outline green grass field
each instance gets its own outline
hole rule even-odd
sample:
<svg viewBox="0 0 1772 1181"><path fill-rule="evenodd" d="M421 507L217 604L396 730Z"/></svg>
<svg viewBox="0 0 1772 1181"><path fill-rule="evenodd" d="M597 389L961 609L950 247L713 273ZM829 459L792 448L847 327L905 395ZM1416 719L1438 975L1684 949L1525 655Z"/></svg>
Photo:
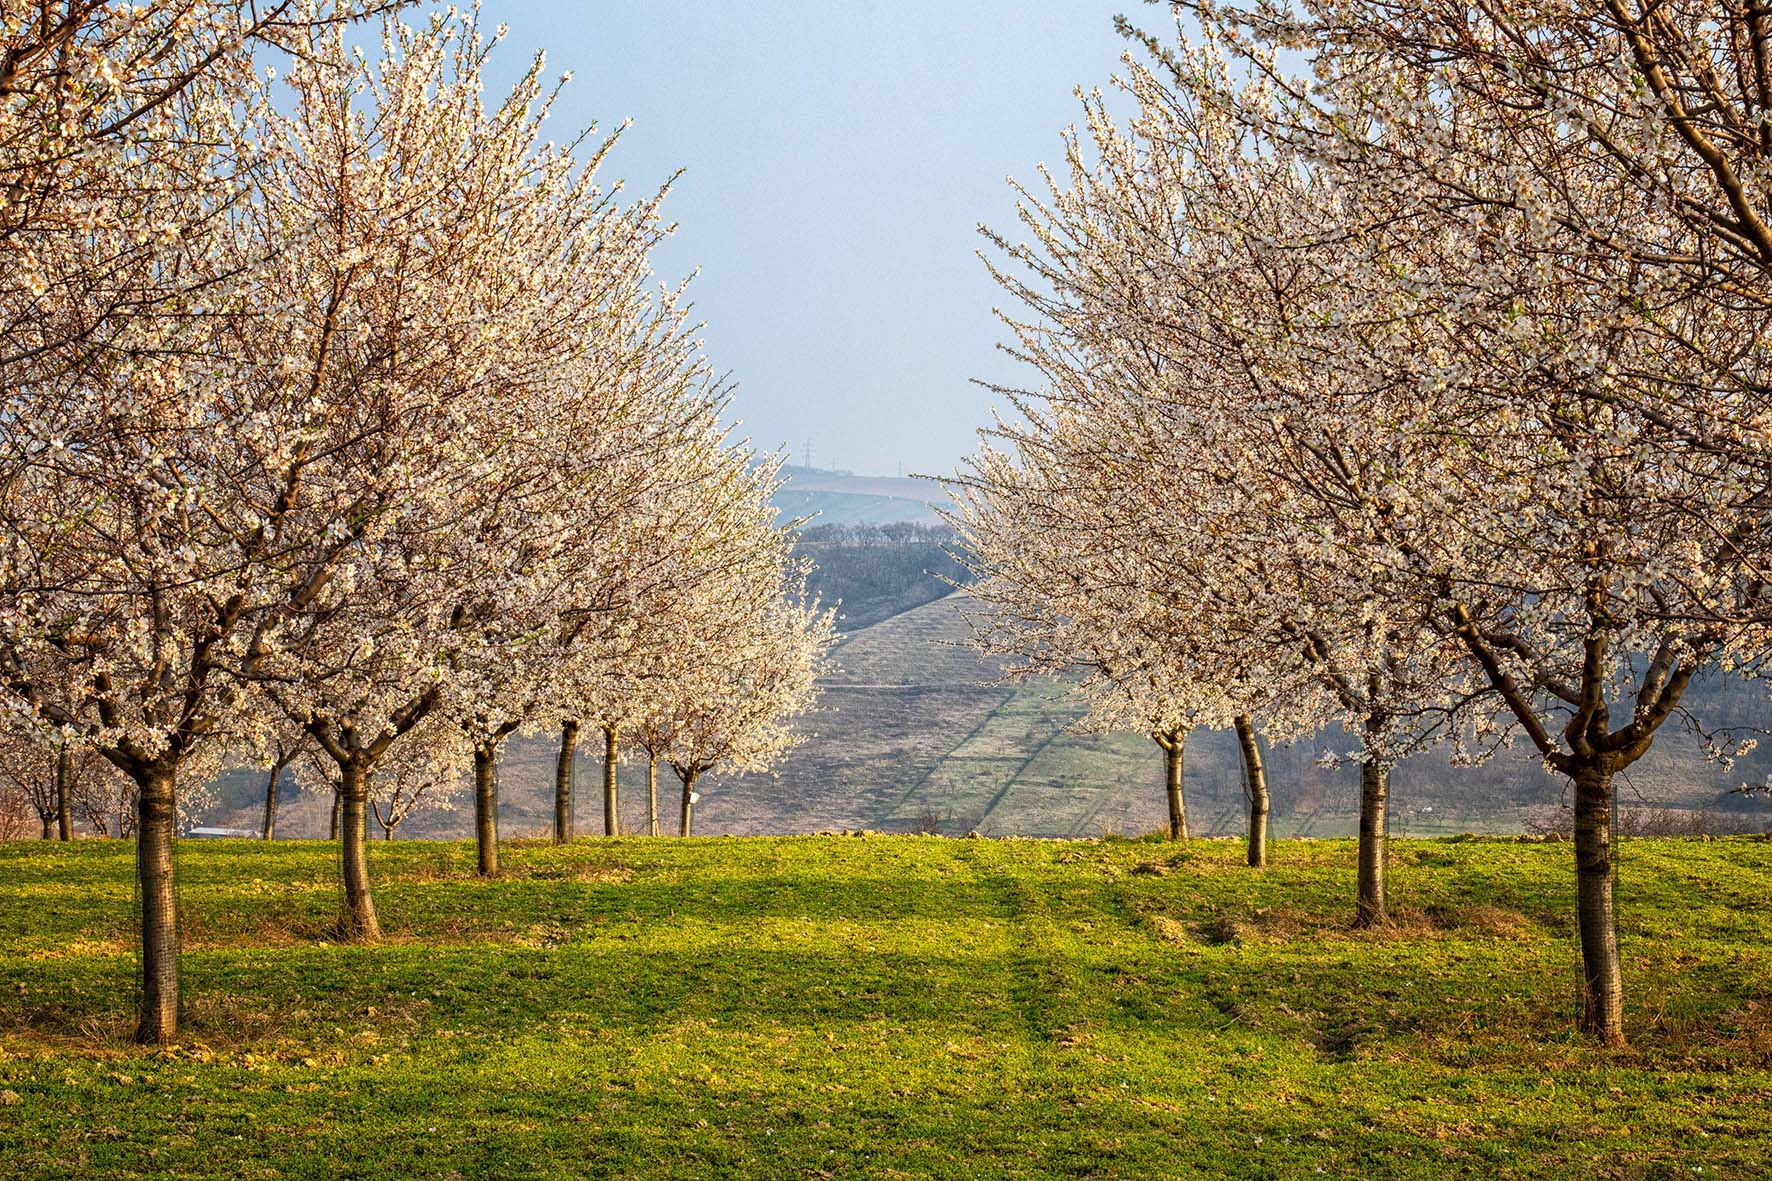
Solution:
<svg viewBox="0 0 1772 1181"><path fill-rule="evenodd" d="M1772 1167L1772 842L1635 841L1624 845L1619 885L1634 1048L1603 1052L1578 1037L1569 846L1481 841L1399 842L1391 856L1398 929L1373 935L1350 931L1351 842L1280 842L1271 871L1245 870L1237 843L971 841L894 837L584 841L563 850L518 842L499 881L474 880L471 846L412 842L372 849L387 942L370 949L329 944L336 851L322 843L186 843L179 862L187 927L184 1041L160 1052L128 1045L133 989L131 847L113 842L0 845L0 1177L1312 1178L1766 1178Z"/></svg>

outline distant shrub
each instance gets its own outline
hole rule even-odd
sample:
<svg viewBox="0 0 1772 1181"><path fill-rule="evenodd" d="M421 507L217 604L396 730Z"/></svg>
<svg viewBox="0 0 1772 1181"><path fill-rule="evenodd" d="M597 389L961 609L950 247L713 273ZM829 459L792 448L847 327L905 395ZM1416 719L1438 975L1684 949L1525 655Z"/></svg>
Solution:
<svg viewBox="0 0 1772 1181"><path fill-rule="evenodd" d="M1757 814L1714 810L1710 808L1674 808L1660 805L1619 809L1613 831L1615 837L1628 838L1659 837L1699 837L1741 835L1766 831L1768 818ZM1523 823L1527 835L1571 839L1573 834L1573 813L1571 807L1564 806L1529 815Z"/></svg>

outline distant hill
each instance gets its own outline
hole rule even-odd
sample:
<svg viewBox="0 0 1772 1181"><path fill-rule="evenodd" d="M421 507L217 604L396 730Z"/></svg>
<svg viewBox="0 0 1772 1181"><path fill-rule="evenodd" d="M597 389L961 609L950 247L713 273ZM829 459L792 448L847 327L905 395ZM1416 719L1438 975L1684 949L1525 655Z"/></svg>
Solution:
<svg viewBox="0 0 1772 1181"><path fill-rule="evenodd" d="M946 526L898 522L885 525L850 525L816 524L801 531L796 551L816 564L809 588L825 604L838 607L838 630L851 633L943 597L970 578L969 572L950 553L954 533Z"/></svg>
<svg viewBox="0 0 1772 1181"><path fill-rule="evenodd" d="M933 525L941 522L937 508L951 503L938 484L930 480L896 477L868 477L790 465L782 469L787 482L774 501L788 518L811 518L810 524L832 525L882 524L905 522Z"/></svg>

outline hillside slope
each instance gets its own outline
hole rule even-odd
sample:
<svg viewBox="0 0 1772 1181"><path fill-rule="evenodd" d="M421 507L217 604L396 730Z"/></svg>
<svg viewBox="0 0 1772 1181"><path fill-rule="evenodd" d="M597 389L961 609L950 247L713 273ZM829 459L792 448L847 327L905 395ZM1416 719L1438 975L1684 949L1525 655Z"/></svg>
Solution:
<svg viewBox="0 0 1772 1181"><path fill-rule="evenodd" d="M942 520L937 510L950 502L939 485L929 480L901 477L871 477L790 465L781 472L787 481L773 500L787 518L813 518L815 524L846 525L901 523L936 524Z"/></svg>
<svg viewBox="0 0 1772 1181"><path fill-rule="evenodd" d="M837 630L851 633L947 596L955 586L969 581L971 575L951 553L952 532L944 527L892 524L884 527L816 525L799 533L794 553L814 563L807 588L820 602L837 608Z"/></svg>

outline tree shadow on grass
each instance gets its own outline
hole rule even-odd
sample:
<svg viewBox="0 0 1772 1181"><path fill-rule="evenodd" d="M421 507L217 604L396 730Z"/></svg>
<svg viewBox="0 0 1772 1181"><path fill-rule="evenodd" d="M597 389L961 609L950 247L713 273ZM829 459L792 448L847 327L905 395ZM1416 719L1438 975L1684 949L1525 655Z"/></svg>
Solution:
<svg viewBox="0 0 1772 1181"><path fill-rule="evenodd" d="M1227 944L1188 955L1149 939L1105 948L1033 946L873 952L845 946L812 950L740 943L666 953L621 942L531 948L509 944L472 947L393 943L368 948L299 946L189 953L184 957L185 1041L222 1045L354 1046L361 1035L422 1039L468 1029L480 1043L501 1044L546 1031L561 1037L650 1036L683 1027L804 1030L873 1027L943 1030L951 1036L1013 1040L1052 1050L1080 1037L1158 1038L1189 1046L1223 1035L1259 1037L1324 1060L1343 1061L1439 1044L1448 1055L1508 1053L1530 1060L1533 1043L1569 1040L1576 1012L1570 981L1508 944L1425 961L1400 954L1398 941L1339 948L1279 947L1266 956ZM24 1041L114 1046L125 1037L136 988L132 961L122 957L0 963L0 1034ZM1737 1016L1757 1014L1746 975L1725 985L1688 976L1663 980L1660 1003L1683 1013L1681 1055L1694 1053L1692 1029L1709 1029L1713 1047L1729 1044ZM1648 1029L1642 1050L1653 1055L1660 1040ZM1751 1044L1765 1048L1763 1020Z"/></svg>

